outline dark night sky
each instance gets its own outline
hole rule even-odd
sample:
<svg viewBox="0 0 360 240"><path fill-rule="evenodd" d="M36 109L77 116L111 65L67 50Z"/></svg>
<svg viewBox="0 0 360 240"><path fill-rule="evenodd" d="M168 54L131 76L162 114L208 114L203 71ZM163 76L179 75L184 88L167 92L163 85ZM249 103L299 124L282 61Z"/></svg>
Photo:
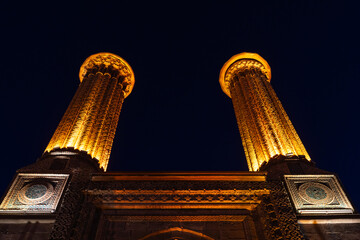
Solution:
<svg viewBox="0 0 360 240"><path fill-rule="evenodd" d="M60 1L47 1L43 3L32 1L2 1L0 9L0 19L2 50L0 78L2 168L0 191L2 195L18 168L32 163L40 156L48 143L79 84L78 74L79 68L87 56L99 52L112 52L122 57L133 67L136 82L133 91L123 104L108 171L208 171L246 171L247 167L231 101L221 90L218 80L220 69L231 56L244 51L258 53L267 60L272 69L272 84L310 155L320 168L337 173L355 206L360 208L360 197L358 179L360 163L359 144L360 129L358 112L360 79L359 40L359 6L331 1L284 1L269 1L235 1L226 3L169 1L164 3L127 1L114 3L90 2L66 4Z"/></svg>

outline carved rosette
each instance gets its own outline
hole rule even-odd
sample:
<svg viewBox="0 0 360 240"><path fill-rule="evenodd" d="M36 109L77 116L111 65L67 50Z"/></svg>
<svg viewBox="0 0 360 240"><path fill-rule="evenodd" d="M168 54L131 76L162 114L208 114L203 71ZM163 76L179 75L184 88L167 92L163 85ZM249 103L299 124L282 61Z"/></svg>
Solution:
<svg viewBox="0 0 360 240"><path fill-rule="evenodd" d="M270 67L266 61L257 54L251 53L242 53L232 57L222 68L220 74L220 84L223 90L228 96L232 98L234 109L249 168L252 171L257 171L263 163L278 155L289 156L303 156L310 161L309 156L276 94L270 85L271 73Z"/></svg>
<svg viewBox="0 0 360 240"><path fill-rule="evenodd" d="M333 213L340 214L350 214L354 212L353 208L336 177L333 175L284 175L285 181L291 198L298 214L310 214L325 215Z"/></svg>
<svg viewBox="0 0 360 240"><path fill-rule="evenodd" d="M80 69L79 75L81 83L51 140L45 151L49 152L59 148L74 148L74 149L87 152L90 156L98 160L100 167L106 170L114 137L122 105L124 100L130 93L134 85L134 74L130 66L125 60L118 56L110 53L98 53L87 58Z"/></svg>
<svg viewBox="0 0 360 240"><path fill-rule="evenodd" d="M0 206L0 213L22 214L27 213L52 213L56 210L66 184L69 176L68 174L32 173L19 173L16 177L14 181Z"/></svg>

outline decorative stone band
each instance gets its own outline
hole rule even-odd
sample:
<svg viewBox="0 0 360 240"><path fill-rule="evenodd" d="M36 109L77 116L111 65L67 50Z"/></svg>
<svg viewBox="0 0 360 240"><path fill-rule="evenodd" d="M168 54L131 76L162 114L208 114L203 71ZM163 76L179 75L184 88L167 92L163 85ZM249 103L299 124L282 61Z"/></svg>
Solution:
<svg viewBox="0 0 360 240"><path fill-rule="evenodd" d="M164 208L190 209L195 208L221 208L244 209L252 210L260 203L263 196L271 193L268 189L258 190L131 190L124 189L122 190L88 190L85 192L89 200L97 204L103 208L143 208L147 209Z"/></svg>
<svg viewBox="0 0 360 240"><path fill-rule="evenodd" d="M269 65L266 60L259 55L254 53L243 52L232 57L225 63L220 72L219 80L221 87L225 94L227 94L231 99L230 86L231 82L233 78L237 73L246 69L259 69L266 77L270 83L271 77L271 69Z"/></svg>
<svg viewBox="0 0 360 240"><path fill-rule="evenodd" d="M79 73L79 77L81 82L83 81L84 77L88 74L92 73L96 74L96 72L100 72L104 74L109 73L113 77L117 78L121 76L124 77L123 83L122 84L127 86L124 90L124 94L125 98L130 94L133 88L135 82L134 73L131 67L125 60L118 56L114 54L110 53L98 53L88 57L84 62L81 67Z"/></svg>

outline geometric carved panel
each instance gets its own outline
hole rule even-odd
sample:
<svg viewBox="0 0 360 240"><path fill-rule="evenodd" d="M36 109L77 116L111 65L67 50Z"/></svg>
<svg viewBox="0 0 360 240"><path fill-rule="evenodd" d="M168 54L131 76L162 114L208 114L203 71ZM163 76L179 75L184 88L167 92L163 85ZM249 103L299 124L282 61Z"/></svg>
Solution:
<svg viewBox="0 0 360 240"><path fill-rule="evenodd" d="M353 213L354 210L352 206L341 187L335 175L285 175L284 178L292 200L298 213L303 214L317 214L317 215L333 213L339 213L343 214L348 213Z"/></svg>
<svg viewBox="0 0 360 240"><path fill-rule="evenodd" d="M69 176L68 174L44 174L36 173L38 174L19 173L16 177L12 185L0 206L0 213L51 213L55 211Z"/></svg>
<svg viewBox="0 0 360 240"><path fill-rule="evenodd" d="M261 201L261 196L270 194L270 191L266 189L236 190L238 189L228 190L194 190L190 189L186 190L154 190L140 189L136 190L132 189L114 190L96 190L88 190L85 192L95 203L99 207L103 209L185 209L196 209L200 208L213 209L241 209L254 210Z"/></svg>

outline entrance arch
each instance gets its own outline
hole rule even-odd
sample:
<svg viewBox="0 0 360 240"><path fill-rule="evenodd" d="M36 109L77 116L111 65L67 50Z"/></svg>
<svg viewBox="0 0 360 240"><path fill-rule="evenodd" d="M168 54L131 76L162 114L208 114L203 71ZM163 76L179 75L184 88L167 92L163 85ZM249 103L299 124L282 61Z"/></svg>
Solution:
<svg viewBox="0 0 360 240"><path fill-rule="evenodd" d="M141 240L160 240L158 239L165 240L214 240L214 239L208 236L198 232L188 229L177 227L173 227L175 228L171 228L158 231L147 235L142 238L138 239Z"/></svg>

